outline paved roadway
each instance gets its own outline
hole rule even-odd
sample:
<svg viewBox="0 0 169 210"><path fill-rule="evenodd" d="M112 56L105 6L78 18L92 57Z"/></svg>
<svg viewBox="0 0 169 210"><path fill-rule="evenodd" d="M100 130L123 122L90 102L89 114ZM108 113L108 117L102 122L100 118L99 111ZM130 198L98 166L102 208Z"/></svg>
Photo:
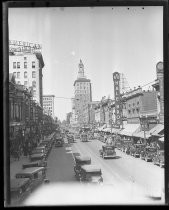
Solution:
<svg viewBox="0 0 169 210"><path fill-rule="evenodd" d="M116 189L122 189L132 196L139 191L141 193L147 196L149 196L155 199L161 195L162 186L164 182L164 168L160 168L160 167L155 165L151 162L147 162L138 158L128 155L117 149L116 150L117 157L112 159L104 159L99 156L99 151L104 143L97 140L91 140L88 142L81 142L79 139L75 144L71 144L72 148L72 153L74 154L79 153L83 155L87 155L91 157L92 163L98 165L102 169L104 184L112 185Z"/></svg>
<svg viewBox="0 0 169 210"><path fill-rule="evenodd" d="M42 188L37 192L37 196L31 198L28 204L50 204L54 203L54 205L61 204L70 204L70 202L75 202L75 204L85 201L91 203L95 201L97 203L111 203L114 197L114 202L124 203L127 201L132 204L136 195L138 199L136 203L140 204L144 203L144 199L139 200L144 197L151 197L151 199L145 202L145 203L156 204L163 204L165 201L154 198L161 196L161 192L164 173L164 169L154 165L150 162L146 162L143 160L128 155L116 149L117 157L114 159L104 159L99 156L99 150L103 144L103 143L97 140L91 140L87 142L82 142L79 140L75 143L68 144L67 140L65 139L64 147L60 147L52 148L51 152L48 158L48 162L47 177L50 181L49 187ZM91 157L92 163L101 167L103 178L103 187L101 191L99 189L97 196L95 196L97 189L90 188L91 195L89 197L89 190L85 196L83 194L87 188L83 188L75 178L73 169L74 163L74 156L79 154L83 155L87 155ZM56 195L57 200L51 196ZM70 187L69 183L74 185ZM77 187L77 185L82 187ZM43 199L41 196L42 193Z"/></svg>

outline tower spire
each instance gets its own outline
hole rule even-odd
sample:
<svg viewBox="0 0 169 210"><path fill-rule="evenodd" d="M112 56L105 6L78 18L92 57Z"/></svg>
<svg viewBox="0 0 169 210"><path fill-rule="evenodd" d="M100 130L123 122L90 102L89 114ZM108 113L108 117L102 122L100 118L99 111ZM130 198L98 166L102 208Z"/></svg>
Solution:
<svg viewBox="0 0 169 210"><path fill-rule="evenodd" d="M80 58L79 69L78 74L78 78L86 78L84 74L84 66L81 59Z"/></svg>

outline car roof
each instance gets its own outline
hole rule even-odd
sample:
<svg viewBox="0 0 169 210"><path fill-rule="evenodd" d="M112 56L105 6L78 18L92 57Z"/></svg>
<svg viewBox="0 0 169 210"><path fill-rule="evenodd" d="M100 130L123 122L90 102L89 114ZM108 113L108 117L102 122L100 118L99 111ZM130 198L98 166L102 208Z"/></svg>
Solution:
<svg viewBox="0 0 169 210"><path fill-rule="evenodd" d="M23 164L23 166L36 164L38 164L42 161L33 161L31 162L30 162Z"/></svg>
<svg viewBox="0 0 169 210"><path fill-rule="evenodd" d="M87 161L92 159L88 156L76 156L75 159L79 161Z"/></svg>
<svg viewBox="0 0 169 210"><path fill-rule="evenodd" d="M32 167L24 169L18 173L17 172L17 176L19 173L19 175L28 174L32 174L45 169L43 168L45 167Z"/></svg>
<svg viewBox="0 0 169 210"><path fill-rule="evenodd" d="M100 168L96 165L84 165L80 167L82 168L81 169L85 171L86 172L101 172L101 168Z"/></svg>
<svg viewBox="0 0 169 210"><path fill-rule="evenodd" d="M19 188L29 182L30 179L28 178L14 178L10 180L10 186L11 190L15 190L15 189Z"/></svg>
<svg viewBox="0 0 169 210"><path fill-rule="evenodd" d="M39 153L31 155L31 159L33 157L43 157L44 155L44 153Z"/></svg>

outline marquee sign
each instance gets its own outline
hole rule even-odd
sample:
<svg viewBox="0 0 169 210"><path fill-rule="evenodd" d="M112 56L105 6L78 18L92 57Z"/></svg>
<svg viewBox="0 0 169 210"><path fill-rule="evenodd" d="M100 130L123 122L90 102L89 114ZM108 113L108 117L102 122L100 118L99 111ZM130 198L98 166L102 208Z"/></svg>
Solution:
<svg viewBox="0 0 169 210"><path fill-rule="evenodd" d="M118 72L114 72L113 74L114 88L115 105L115 117L116 115L115 121L115 125L114 123L113 127L118 128L120 128L120 126L122 123L121 109L120 94L120 74Z"/></svg>
<svg viewBox="0 0 169 210"><path fill-rule="evenodd" d="M30 53L41 52L41 51L42 48L40 44L36 44L27 42L12 40L9 40L9 52L12 53Z"/></svg>

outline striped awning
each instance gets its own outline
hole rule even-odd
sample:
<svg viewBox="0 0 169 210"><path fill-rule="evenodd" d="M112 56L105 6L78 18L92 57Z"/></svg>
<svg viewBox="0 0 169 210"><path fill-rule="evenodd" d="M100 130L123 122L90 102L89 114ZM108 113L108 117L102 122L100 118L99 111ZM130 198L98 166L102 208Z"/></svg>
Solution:
<svg viewBox="0 0 169 210"><path fill-rule="evenodd" d="M164 125L162 124L157 124L156 126L149 131L150 135L155 136L159 136L159 133L164 130Z"/></svg>

